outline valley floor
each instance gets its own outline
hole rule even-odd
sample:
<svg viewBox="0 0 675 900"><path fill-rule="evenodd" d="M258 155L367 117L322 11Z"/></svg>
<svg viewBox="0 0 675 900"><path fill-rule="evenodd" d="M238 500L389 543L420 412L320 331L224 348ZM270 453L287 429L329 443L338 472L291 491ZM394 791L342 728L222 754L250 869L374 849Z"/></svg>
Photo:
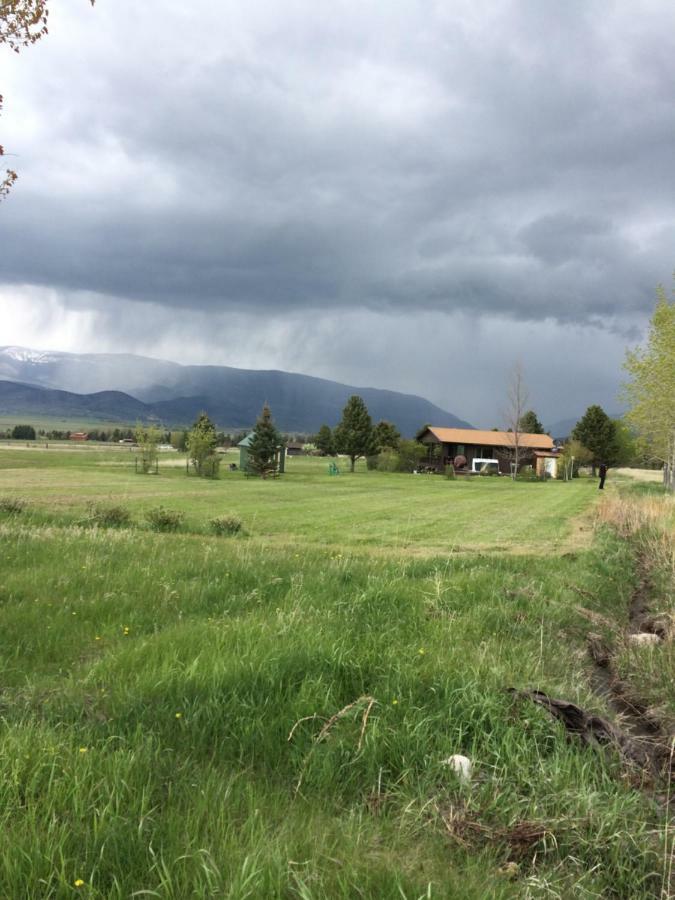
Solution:
<svg viewBox="0 0 675 900"><path fill-rule="evenodd" d="M0 512L0 857L0 897L318 898L670 897L672 858L668 792L661 774L632 764L616 745L583 744L523 693L537 689L621 724L609 693L599 692L587 644L589 628L601 631L618 674L649 694L665 733L675 707L663 689L672 674L672 642L631 650L624 638L636 589L645 581L654 611L668 615L668 558L638 537L673 512L656 487L610 489L599 508L595 482L529 484L489 478L460 481L359 471L329 478L325 460L293 460L285 478L264 483L227 471L219 481L202 481L168 465L158 476L139 476L117 453L0 450L0 498L25 498L23 510ZM185 513L181 532L151 532L143 513L159 504ZM91 503L127 506L133 521L123 528L93 527ZM224 513L240 517L244 532L228 539L209 534L209 519ZM472 781L463 783L443 761L459 752L473 761ZM647 523L626 512L625 503L656 510Z"/></svg>

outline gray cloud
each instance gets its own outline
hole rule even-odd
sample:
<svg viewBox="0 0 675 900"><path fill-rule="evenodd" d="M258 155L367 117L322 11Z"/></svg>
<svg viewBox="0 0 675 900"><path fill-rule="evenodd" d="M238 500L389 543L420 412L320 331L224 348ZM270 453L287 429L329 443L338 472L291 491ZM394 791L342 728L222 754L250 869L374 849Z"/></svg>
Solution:
<svg viewBox="0 0 675 900"><path fill-rule="evenodd" d="M49 39L7 62L3 143L19 155L20 182L0 213L0 285L30 285L55 291L61 308L90 310L115 342L151 342L132 323L152 318L155 342L171 347L173 321L247 321L253 331L271 318L286 343L266 348L287 368L331 321L371 316L401 353L400 336L414 334L421 317L471 335L470 321L502 322L501 332L487 328L496 347L507 333L514 342L528 323L537 323L537 340L555 328L579 360L583 342L571 339L579 325L604 335L614 349L643 326L657 282L667 279L673 266L675 200L671 190L675 133L671 91L675 78L675 8L656 0L627 4L577 0L552 6L535 0L499 0L484 7L471 2L339 2L328 7L309 2L136 3L120 0L91 9L84 3L54 7ZM350 329L327 338L314 355L305 349L302 363L347 380L359 360L360 333ZM481 343L481 368L495 372L493 346ZM377 372L391 383L396 367L380 362ZM218 349L193 335L207 359ZM442 369L443 349L433 341L436 369ZM207 335L223 331L205 323Z"/></svg>

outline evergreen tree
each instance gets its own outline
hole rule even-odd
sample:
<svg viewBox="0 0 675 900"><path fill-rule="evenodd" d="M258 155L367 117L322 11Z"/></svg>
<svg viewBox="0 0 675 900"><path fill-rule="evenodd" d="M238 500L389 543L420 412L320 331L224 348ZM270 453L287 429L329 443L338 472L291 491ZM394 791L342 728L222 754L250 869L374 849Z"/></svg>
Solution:
<svg viewBox="0 0 675 900"><path fill-rule="evenodd" d="M34 427L31 425L16 425L12 430L11 435L13 439L20 440L36 440L36 433Z"/></svg>
<svg viewBox="0 0 675 900"><path fill-rule="evenodd" d="M328 456L332 456L336 455L334 437L333 433L328 425L324 424L320 428L313 441L320 452Z"/></svg>
<svg viewBox="0 0 675 900"><path fill-rule="evenodd" d="M356 460L373 452L373 432L372 421L363 399L357 395L353 395L349 399L343 411L342 418L335 430L335 443L337 451L350 457L351 471L354 471Z"/></svg>
<svg viewBox="0 0 675 900"><path fill-rule="evenodd" d="M387 449L398 450L401 438L400 433L392 423L385 420L382 420L375 425L373 432L373 444L376 452L380 452Z"/></svg>
<svg viewBox="0 0 675 900"><path fill-rule="evenodd" d="M220 460L215 453L216 442L216 430L214 424L206 413L202 412L198 417L188 435L187 444L190 460L197 474L204 477L214 477L218 472Z"/></svg>
<svg viewBox="0 0 675 900"><path fill-rule="evenodd" d="M616 432L616 424L602 409L599 405L591 405L573 430L572 436L591 452L593 471L594 476L596 466L603 462L608 466L616 465L619 455L619 445Z"/></svg>
<svg viewBox="0 0 675 900"><path fill-rule="evenodd" d="M270 409L267 403L263 407L261 414L258 418L248 450L248 470L264 478L277 473L279 466L279 447L283 453L282 439L273 422Z"/></svg>
<svg viewBox="0 0 675 900"><path fill-rule="evenodd" d="M528 410L521 418L519 424L519 431L524 433L537 434L544 434L544 429L536 414L533 410Z"/></svg>

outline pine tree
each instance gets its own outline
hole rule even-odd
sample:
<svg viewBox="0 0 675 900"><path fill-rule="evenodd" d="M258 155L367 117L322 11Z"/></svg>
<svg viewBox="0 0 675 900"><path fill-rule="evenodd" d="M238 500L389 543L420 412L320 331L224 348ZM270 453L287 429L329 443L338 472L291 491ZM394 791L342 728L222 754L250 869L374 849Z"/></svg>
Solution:
<svg viewBox="0 0 675 900"><path fill-rule="evenodd" d="M315 437L314 442L318 450L325 455L334 457L335 453L334 437L333 433L328 425L325 424L320 427L319 431Z"/></svg>
<svg viewBox="0 0 675 900"><path fill-rule="evenodd" d="M536 414L533 410L528 410L521 418L519 424L519 431L531 434L544 434L544 429Z"/></svg>
<svg viewBox="0 0 675 900"><path fill-rule="evenodd" d="M252 439L248 449L248 470L264 478L277 473L279 466L279 451L283 452L282 439L273 422L269 405L265 404L255 426Z"/></svg>
<svg viewBox="0 0 675 900"><path fill-rule="evenodd" d="M385 420L381 420L375 426L373 430L373 444L376 452L380 452L387 449L394 450L398 450L401 437L400 433L392 423Z"/></svg>
<svg viewBox="0 0 675 900"><path fill-rule="evenodd" d="M354 471L356 459L367 455L373 451L373 432L372 421L363 399L357 395L353 395L349 399L343 411L342 418L335 430L335 442L337 451L350 457L351 471Z"/></svg>
<svg viewBox="0 0 675 900"><path fill-rule="evenodd" d="M586 411L582 418L573 429L572 436L591 452L592 458L593 474L595 474L595 467L603 462L608 466L616 465L619 455L619 445L616 433L616 424L602 409L599 405L592 405Z"/></svg>

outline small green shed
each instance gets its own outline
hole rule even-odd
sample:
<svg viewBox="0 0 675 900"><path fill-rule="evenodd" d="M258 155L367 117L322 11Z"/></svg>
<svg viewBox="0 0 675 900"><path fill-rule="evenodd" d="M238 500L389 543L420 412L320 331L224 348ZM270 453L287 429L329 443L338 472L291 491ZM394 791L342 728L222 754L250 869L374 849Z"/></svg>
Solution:
<svg viewBox="0 0 675 900"><path fill-rule="evenodd" d="M243 440L239 442L238 446L240 450L240 461L239 466L241 471L248 472L248 461L249 453L248 449L255 433L250 432ZM277 448L277 453L278 471L280 474L285 472L285 459L286 453L284 444L280 444Z"/></svg>

